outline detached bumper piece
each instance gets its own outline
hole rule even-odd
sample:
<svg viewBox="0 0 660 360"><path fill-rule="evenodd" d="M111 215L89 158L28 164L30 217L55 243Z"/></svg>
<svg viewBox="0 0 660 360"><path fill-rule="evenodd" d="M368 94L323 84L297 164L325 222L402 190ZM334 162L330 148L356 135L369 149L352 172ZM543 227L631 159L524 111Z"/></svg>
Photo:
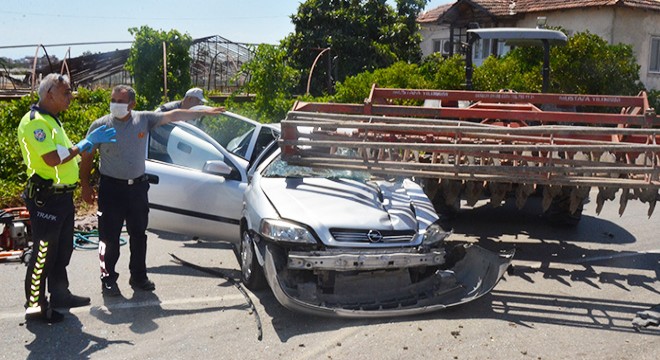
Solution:
<svg viewBox="0 0 660 360"><path fill-rule="evenodd" d="M425 266L438 266L444 264L445 251L434 251L426 254L406 253L364 254L335 254L323 252L302 253L300 252L290 252L288 256L288 269L311 270L334 270L338 271L392 269Z"/></svg>
<svg viewBox="0 0 660 360"><path fill-rule="evenodd" d="M454 255L445 256L444 250L422 254L418 253L399 252L370 254L357 254L318 252L291 252L287 254L283 249L273 246L266 246L264 270L270 286L279 302L290 310L321 316L359 318L405 316L433 312L452 306L463 304L479 298L492 290L511 264L514 252L497 253L486 250L476 245L461 245L459 251L460 259L449 268L445 261Z"/></svg>

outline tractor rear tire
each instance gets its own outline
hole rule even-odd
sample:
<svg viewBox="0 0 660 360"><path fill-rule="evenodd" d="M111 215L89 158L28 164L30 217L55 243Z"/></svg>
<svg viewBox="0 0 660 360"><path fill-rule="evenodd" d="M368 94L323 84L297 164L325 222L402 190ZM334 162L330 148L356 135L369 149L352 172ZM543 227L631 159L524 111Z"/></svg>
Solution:
<svg viewBox="0 0 660 360"><path fill-rule="evenodd" d="M584 205L582 202L572 214L570 210L571 198L570 196L571 192L571 187L564 187L561 194L553 199L551 204L547 211L544 213L544 217L553 225L558 226L569 226L567 227L577 226L581 219Z"/></svg>

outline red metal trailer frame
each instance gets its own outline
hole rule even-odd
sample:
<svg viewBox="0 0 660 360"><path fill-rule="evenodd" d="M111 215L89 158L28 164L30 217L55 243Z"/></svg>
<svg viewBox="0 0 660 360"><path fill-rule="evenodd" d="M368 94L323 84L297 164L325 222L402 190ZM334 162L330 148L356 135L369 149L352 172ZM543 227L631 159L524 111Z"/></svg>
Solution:
<svg viewBox="0 0 660 360"><path fill-rule="evenodd" d="M303 165L369 170L373 172L457 181L464 186L474 183L525 184L544 185L548 188L571 187L578 202L588 196L589 187L600 188L598 212L604 200L612 200L621 188L621 213L630 198L650 203L649 216L653 211L660 187L660 120L650 106L645 91L636 96L626 96L437 90L393 89L378 88L374 85L364 104L349 104L297 102L282 124L281 148L286 161ZM445 106L433 108L420 105L426 100L438 100Z"/></svg>

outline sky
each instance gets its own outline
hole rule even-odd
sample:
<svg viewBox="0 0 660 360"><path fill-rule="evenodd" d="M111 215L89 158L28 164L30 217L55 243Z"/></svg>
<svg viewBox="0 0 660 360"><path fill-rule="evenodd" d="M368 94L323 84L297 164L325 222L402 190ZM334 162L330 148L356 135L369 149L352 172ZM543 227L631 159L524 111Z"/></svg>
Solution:
<svg viewBox="0 0 660 360"><path fill-rule="evenodd" d="M189 35L194 39L209 36L218 35L231 41L242 43L261 43L276 44L294 30L289 17L296 12L301 1L293 0L121 0L108 1L87 0L3 0L0 9L0 56L15 59L35 55L37 43L45 45L49 54L63 59L70 48L70 57L80 56L84 51L101 52L129 48L133 37L127 29L146 25L157 30L169 31L173 29ZM455 1L456 0L430 0L424 11ZM47 46L59 44L89 43L93 42L114 42L110 44ZM39 56L43 56L43 50L39 50ZM31 45L25 48L15 46ZM390 5L394 6L394 1L390 0Z"/></svg>

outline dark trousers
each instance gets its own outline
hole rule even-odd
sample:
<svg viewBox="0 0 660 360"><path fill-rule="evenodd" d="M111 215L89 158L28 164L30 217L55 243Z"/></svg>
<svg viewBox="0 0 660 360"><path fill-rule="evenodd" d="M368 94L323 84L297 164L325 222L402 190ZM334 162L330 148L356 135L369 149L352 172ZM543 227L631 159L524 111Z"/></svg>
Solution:
<svg viewBox="0 0 660 360"><path fill-rule="evenodd" d="M69 264L73 249L74 216L75 212L72 193L51 196L42 207L37 206L33 200L24 197L30 216L31 237L33 242L32 249L32 255L28 264L25 281L25 293L28 307L47 307L48 303L45 292L47 282L49 293L65 296L68 292L69 283L66 268Z"/></svg>
<svg viewBox="0 0 660 360"><path fill-rule="evenodd" d="M139 281L147 278L146 263L147 240L146 231L148 220L148 195L149 183L145 180L130 185L126 182L101 175L98 196L98 203L99 249L99 254L101 269L101 280L105 282L116 282L119 275L116 271L116 267L120 254L120 238L124 221L129 237L130 256L129 269L132 278Z"/></svg>

